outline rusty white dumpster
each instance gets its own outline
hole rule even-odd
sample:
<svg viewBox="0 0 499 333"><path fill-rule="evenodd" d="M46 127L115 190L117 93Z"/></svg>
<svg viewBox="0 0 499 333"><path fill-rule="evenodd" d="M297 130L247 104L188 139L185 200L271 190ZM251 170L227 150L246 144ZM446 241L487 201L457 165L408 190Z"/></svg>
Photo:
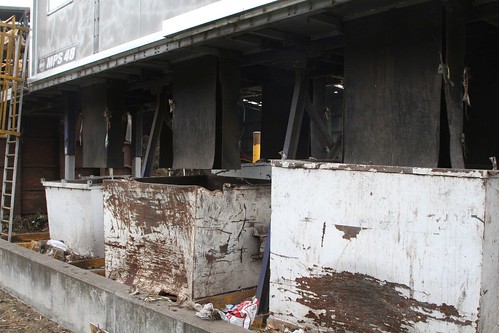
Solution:
<svg viewBox="0 0 499 333"><path fill-rule="evenodd" d="M125 181L104 181L104 213L106 276L149 293L175 296L184 299L197 299L256 286L258 281L261 263L261 247L270 219L270 183L263 181L211 176L189 176L165 178L148 178Z"/></svg>
<svg viewBox="0 0 499 333"><path fill-rule="evenodd" d="M497 171L459 170L385 167L285 161L273 161L270 307L271 321L309 327L322 332L479 332L486 333L499 332L499 176Z"/></svg>
<svg viewBox="0 0 499 333"><path fill-rule="evenodd" d="M61 240L72 250L83 256L96 257L104 257L103 205L102 184L102 180L51 181L41 180L45 188L50 235L52 239Z"/></svg>

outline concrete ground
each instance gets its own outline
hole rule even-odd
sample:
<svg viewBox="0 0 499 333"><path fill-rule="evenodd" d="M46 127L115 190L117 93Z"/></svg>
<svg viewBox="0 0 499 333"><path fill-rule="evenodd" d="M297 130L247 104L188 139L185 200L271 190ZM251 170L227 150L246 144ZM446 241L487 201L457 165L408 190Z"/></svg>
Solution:
<svg viewBox="0 0 499 333"><path fill-rule="evenodd" d="M21 332L26 333L72 333L70 332L41 314L35 309L25 304L15 297L4 290L0 288L0 332L7 333L17 333Z"/></svg>

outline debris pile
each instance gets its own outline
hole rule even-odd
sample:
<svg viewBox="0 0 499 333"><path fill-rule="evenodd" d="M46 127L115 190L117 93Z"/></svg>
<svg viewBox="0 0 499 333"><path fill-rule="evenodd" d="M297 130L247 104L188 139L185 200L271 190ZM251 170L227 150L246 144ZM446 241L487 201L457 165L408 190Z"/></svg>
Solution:
<svg viewBox="0 0 499 333"><path fill-rule="evenodd" d="M212 303L207 303L202 306L199 304L195 304L195 308L197 309L196 316L206 320L224 320L230 323L246 329L249 329L255 319L258 309L258 301L254 296L251 300L247 300L235 305L226 305L225 308L221 310L214 308Z"/></svg>

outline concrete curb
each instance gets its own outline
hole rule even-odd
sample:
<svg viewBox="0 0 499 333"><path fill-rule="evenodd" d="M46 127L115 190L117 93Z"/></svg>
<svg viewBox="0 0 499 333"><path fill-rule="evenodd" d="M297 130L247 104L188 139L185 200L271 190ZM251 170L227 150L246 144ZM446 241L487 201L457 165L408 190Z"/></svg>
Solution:
<svg viewBox="0 0 499 333"><path fill-rule="evenodd" d="M68 329L76 333L90 333L90 322L112 333L154 333L158 332L195 333L243 333L249 331L221 321L205 321L195 317L194 312L189 310L169 306L162 302L154 303L146 303L137 296L129 296L127 286L92 273L34 252L0 239L0 286L36 309L44 315Z"/></svg>

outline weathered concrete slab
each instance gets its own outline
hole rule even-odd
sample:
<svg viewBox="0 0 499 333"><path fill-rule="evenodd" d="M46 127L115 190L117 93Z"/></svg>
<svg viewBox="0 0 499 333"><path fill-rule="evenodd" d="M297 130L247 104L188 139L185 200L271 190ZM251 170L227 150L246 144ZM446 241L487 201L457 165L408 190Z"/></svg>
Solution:
<svg viewBox="0 0 499 333"><path fill-rule="evenodd" d="M170 307L161 303L146 303L137 296L128 295L128 287L116 282L7 242L0 239L0 286L18 297L24 302L34 307L44 315L72 331L76 333L88 333L90 322L112 333L135 333L139 332L156 333L172 332L181 333L243 333L248 331L221 321L204 321L196 317L192 311L174 307Z"/></svg>

